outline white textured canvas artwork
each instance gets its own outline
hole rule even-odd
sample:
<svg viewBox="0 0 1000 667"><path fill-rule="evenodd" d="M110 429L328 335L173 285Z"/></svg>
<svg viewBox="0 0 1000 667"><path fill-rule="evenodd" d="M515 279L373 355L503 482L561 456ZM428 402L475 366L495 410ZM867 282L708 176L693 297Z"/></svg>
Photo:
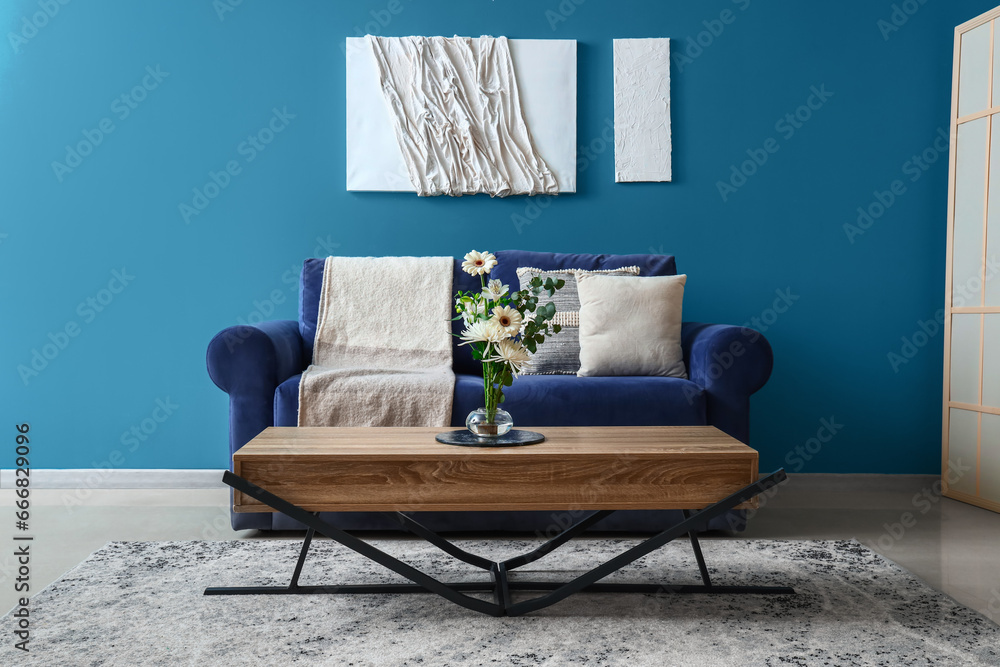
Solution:
<svg viewBox="0 0 1000 667"><path fill-rule="evenodd" d="M614 39L614 64L615 182L658 182L671 181L670 73L669 38L651 38L647 39Z"/></svg>
<svg viewBox="0 0 1000 667"><path fill-rule="evenodd" d="M414 192L423 196L486 193L495 196L566 193L576 191L576 40L510 40L500 37L461 38L425 37L385 38L347 38L347 190Z"/></svg>

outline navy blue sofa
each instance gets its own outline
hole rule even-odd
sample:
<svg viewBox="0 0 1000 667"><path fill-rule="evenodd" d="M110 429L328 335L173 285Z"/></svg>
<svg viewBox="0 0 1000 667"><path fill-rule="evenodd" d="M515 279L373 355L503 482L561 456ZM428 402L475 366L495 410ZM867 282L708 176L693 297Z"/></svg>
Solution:
<svg viewBox="0 0 1000 667"><path fill-rule="evenodd" d="M658 377L581 377L562 375L523 375L506 392L505 409L513 415L516 424L533 427L583 425L711 425L749 444L749 397L763 386L771 374L773 359L770 345L758 331L736 326L684 322L681 341L689 379ZM230 398L230 455L268 426L296 426L300 375L312 358L324 259L309 259L303 264L298 321L273 321L227 328L215 336L208 346L207 364L210 377ZM518 290L517 267L528 266L544 269L610 269L637 264L645 276L676 275L675 259L669 255L590 255L505 251L495 253L500 262L491 275ZM506 530L551 533L575 517L573 512L431 512L418 514L417 519L433 530ZM482 372L466 347L454 347L453 367L456 374L452 426L462 426L468 413L482 405ZM593 530L658 531L679 519L680 511L619 511L595 526ZM233 529L287 530L305 527L278 513L232 513ZM344 529L398 529L399 525L386 515L371 513L334 513L323 516ZM741 530L745 524L742 512L733 512L710 523L710 528ZM479 279L462 272L456 259L453 290L479 290Z"/></svg>

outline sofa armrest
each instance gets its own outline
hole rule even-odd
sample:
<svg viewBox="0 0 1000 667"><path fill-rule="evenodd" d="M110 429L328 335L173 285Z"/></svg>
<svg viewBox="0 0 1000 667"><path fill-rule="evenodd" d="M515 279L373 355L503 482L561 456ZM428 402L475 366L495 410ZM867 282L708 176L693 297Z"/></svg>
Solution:
<svg viewBox="0 0 1000 667"><path fill-rule="evenodd" d="M770 376L773 366L773 354L770 344L760 332L749 328L729 325L686 322L682 326L682 346L690 380L704 388L707 395L707 422L745 443L749 443L749 397L765 385Z"/></svg>
<svg viewBox="0 0 1000 667"><path fill-rule="evenodd" d="M293 320L263 322L254 326L236 326L227 328L216 335L209 344L207 352L207 365L209 374L214 383L230 396L230 453L234 452L267 427L273 425L274 394L278 385L303 370L309 361L304 356L302 340L297 322Z"/></svg>

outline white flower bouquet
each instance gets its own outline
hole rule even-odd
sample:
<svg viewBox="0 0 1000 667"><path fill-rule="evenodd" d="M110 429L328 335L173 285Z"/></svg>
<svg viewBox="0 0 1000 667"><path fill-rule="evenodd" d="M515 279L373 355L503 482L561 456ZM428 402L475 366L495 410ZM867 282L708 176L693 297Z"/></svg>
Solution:
<svg viewBox="0 0 1000 667"><path fill-rule="evenodd" d="M465 255L462 269L471 275L480 277L482 290L478 292L457 291L455 299L456 320L463 319L465 326L460 345L469 345L474 359L482 362L485 407L471 414L466 426L477 435L501 435L510 430L512 423L509 416L498 407L505 401L504 388L512 385L515 378L529 366L531 356L549 335L559 333L560 326L551 322L556 310L553 302L538 306L538 295L544 290L551 296L566 283L562 280L533 278L527 289L513 292L499 280L485 278L499 262L493 254L474 250Z"/></svg>

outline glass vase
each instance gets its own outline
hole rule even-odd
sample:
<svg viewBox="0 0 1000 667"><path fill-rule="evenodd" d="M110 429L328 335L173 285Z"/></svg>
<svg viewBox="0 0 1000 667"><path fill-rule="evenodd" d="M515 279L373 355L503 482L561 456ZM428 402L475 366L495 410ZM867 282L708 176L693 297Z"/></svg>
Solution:
<svg viewBox="0 0 1000 667"><path fill-rule="evenodd" d="M494 438L507 434L513 427L513 421L511 415L502 409L496 409L494 417L491 422L488 418L488 412L486 408L479 408L469 414L466 421L466 425L469 431L481 438L487 439Z"/></svg>

